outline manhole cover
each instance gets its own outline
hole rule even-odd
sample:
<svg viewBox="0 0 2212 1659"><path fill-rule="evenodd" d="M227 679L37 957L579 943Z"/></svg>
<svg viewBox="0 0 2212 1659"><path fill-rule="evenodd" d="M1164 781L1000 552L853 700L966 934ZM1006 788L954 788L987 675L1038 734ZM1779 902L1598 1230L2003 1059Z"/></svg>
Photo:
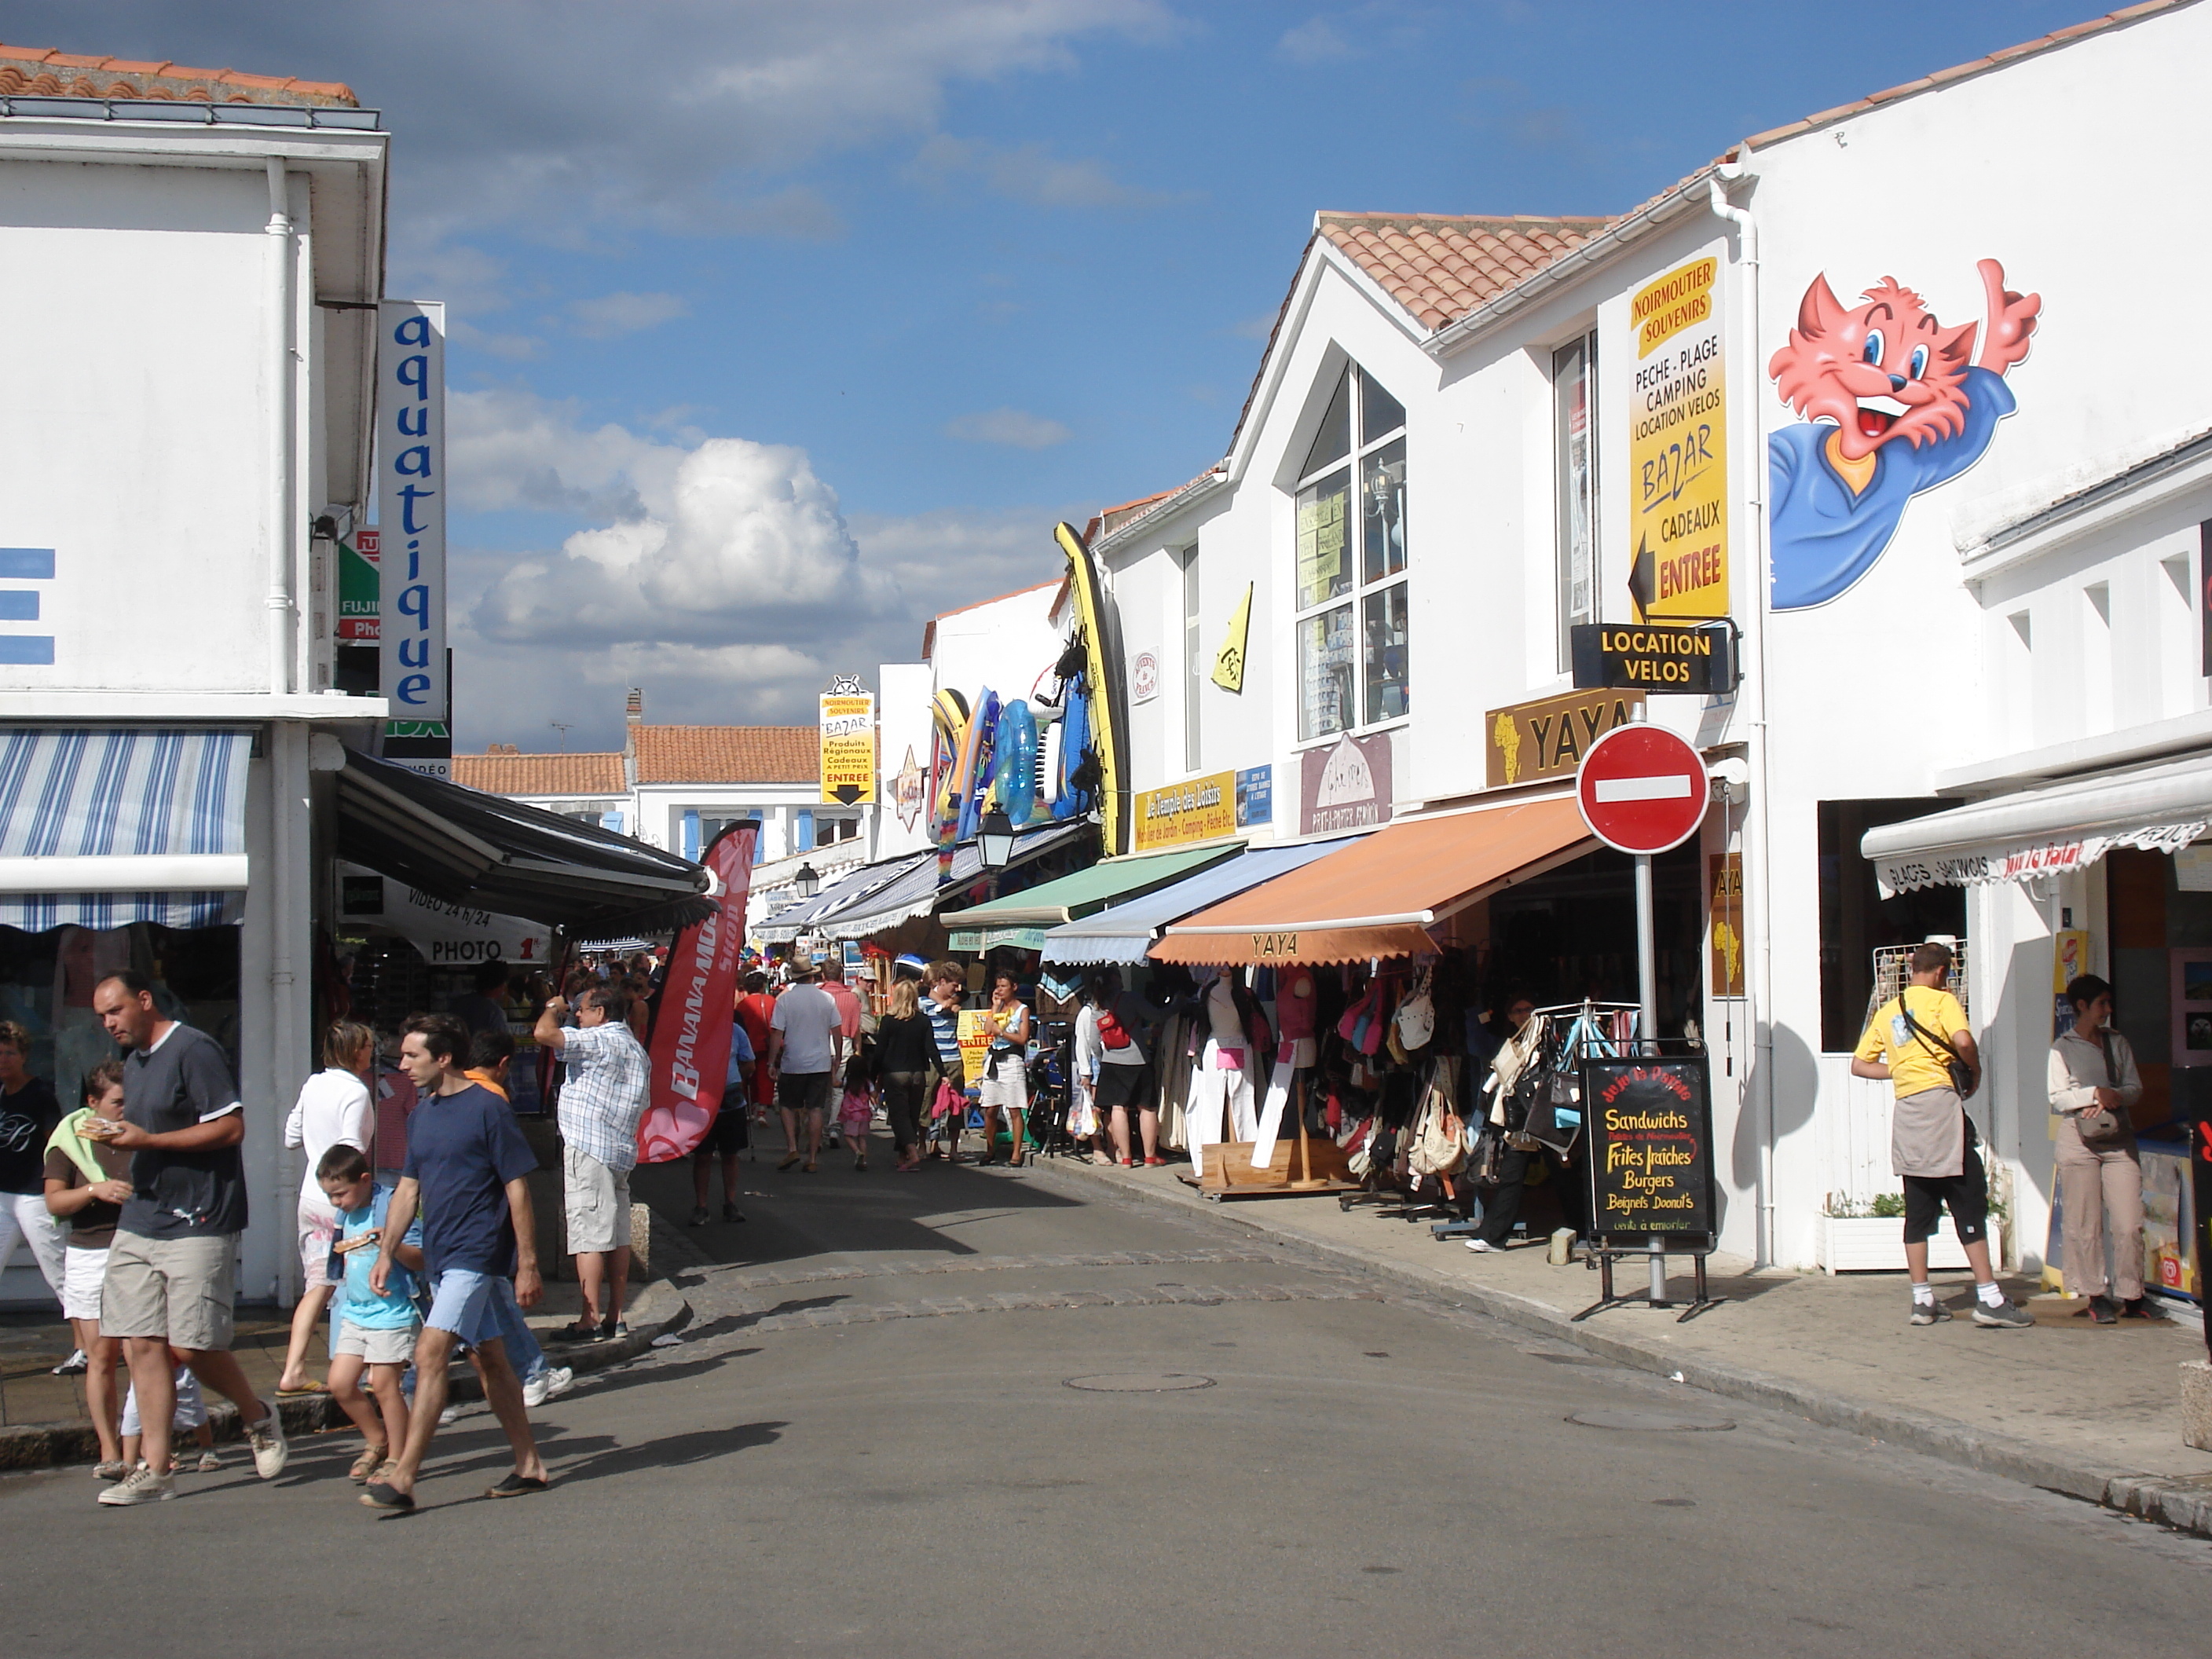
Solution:
<svg viewBox="0 0 2212 1659"><path fill-rule="evenodd" d="M1613 1431L1650 1432L1730 1431L1736 1426L1732 1420L1694 1419L1678 1415L1626 1409L1604 1409L1590 1408L1567 1413L1565 1422Z"/></svg>
<svg viewBox="0 0 2212 1659"><path fill-rule="evenodd" d="M1200 1375L1180 1373L1118 1373L1091 1376L1066 1379L1063 1386L1087 1391L1140 1393L1180 1391L1206 1389L1215 1386L1215 1379Z"/></svg>

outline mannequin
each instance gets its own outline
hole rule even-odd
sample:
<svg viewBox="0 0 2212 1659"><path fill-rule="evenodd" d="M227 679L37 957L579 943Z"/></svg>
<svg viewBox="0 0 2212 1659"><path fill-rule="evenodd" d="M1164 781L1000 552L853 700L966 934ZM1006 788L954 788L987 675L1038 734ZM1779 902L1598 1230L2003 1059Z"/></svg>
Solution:
<svg viewBox="0 0 2212 1659"><path fill-rule="evenodd" d="M1276 1013L1279 1038L1274 1066L1255 1140L1253 1168L1264 1170L1271 1164L1297 1072L1312 1067L1316 1058L1316 999L1311 971L1301 966L1282 969L1277 977Z"/></svg>
<svg viewBox="0 0 2212 1659"><path fill-rule="evenodd" d="M1258 1127L1255 1109L1261 1077L1260 1047L1266 1036L1265 1021L1237 979L1237 969L1222 969L1203 990L1200 1000L1206 1038L1194 1070L1188 1104L1186 1138L1194 1173L1203 1174L1202 1147L1221 1140L1248 1141L1256 1139ZM1224 1112L1228 1133L1223 1133Z"/></svg>

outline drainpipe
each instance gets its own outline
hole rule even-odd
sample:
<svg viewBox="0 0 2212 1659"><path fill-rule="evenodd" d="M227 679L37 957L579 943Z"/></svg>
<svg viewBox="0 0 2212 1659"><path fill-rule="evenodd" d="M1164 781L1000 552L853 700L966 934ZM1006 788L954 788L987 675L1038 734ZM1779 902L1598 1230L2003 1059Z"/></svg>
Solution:
<svg viewBox="0 0 2212 1659"><path fill-rule="evenodd" d="M1711 210L1735 227L1741 276L1739 383L1748 380L1752 394L1738 402L1745 415L1735 422L1750 453L1743 472L1755 551L1750 606L1747 750L1749 800L1743 851L1746 923L1751 957L1749 984L1754 1055L1749 1082L1759 1147L1758 1265L1772 1266L1778 1259L1775 1186L1776 1098L1773 989L1770 770L1766 652L1771 573L1766 492L1767 470L1758 408L1759 261L1756 219L1751 211L1729 202L1724 185L1749 177L1750 146L1744 144L1733 161L1719 164L1708 181Z"/></svg>
<svg viewBox="0 0 2212 1659"><path fill-rule="evenodd" d="M294 368L292 347L295 249L285 162L272 155L266 160L270 215L265 228L269 251L270 483L268 672L270 695L280 697L290 692L294 595L292 453L294 447Z"/></svg>
<svg viewBox="0 0 2212 1659"><path fill-rule="evenodd" d="M294 471L295 370L294 349L295 246L285 161L271 155L266 159L270 216L266 225L269 270L269 502L268 680L272 699L292 691L295 605ZM270 721L266 763L270 771L270 872L263 890L270 907L270 1031L264 1115L273 1121L301 1074L298 1046L307 1019L299 1003L295 952L307 935L303 877L306 804L299 798L305 769L306 726L277 718ZM285 1214L297 1188L286 1181L286 1162L280 1150L270 1162L276 1176L271 1212ZM281 1301L297 1291L293 1273L281 1249L275 1288Z"/></svg>

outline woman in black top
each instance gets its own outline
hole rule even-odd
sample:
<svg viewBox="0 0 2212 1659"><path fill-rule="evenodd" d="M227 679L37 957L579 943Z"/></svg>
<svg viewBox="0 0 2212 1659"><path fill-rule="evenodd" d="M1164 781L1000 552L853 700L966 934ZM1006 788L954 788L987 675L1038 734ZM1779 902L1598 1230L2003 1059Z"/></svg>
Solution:
<svg viewBox="0 0 2212 1659"><path fill-rule="evenodd" d="M897 1171L908 1173L919 1169L921 1162L917 1122L926 1085L934 1074L937 1052L933 1029L928 1018L919 1011L919 995L914 981L902 979L892 987L889 1012L879 1020L874 1039L877 1061L886 1109L898 1152Z"/></svg>
<svg viewBox="0 0 2212 1659"><path fill-rule="evenodd" d="M27 1071L32 1037L23 1027L12 1022L0 1022L0 1273L6 1269L19 1239L29 1245L37 1266L58 1300L64 1293L64 1236L46 1209L42 1173L46 1142L62 1115L52 1085Z"/></svg>

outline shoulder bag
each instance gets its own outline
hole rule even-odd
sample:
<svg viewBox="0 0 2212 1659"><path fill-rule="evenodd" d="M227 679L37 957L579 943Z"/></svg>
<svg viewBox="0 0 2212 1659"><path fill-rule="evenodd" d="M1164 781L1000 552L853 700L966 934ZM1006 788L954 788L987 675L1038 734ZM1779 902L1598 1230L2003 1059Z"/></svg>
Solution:
<svg viewBox="0 0 2212 1659"><path fill-rule="evenodd" d="M1945 1057L1945 1066L1954 1089L1963 1099L1972 1094L1975 1085L1973 1068L1961 1058L1948 1041L1921 1024L1911 1012L1907 994L1912 987L1909 981L1900 989L1897 999L1901 1017L1910 1034L1931 1052L1938 1052Z"/></svg>
<svg viewBox="0 0 2212 1659"><path fill-rule="evenodd" d="M2099 1103L2075 1115L2076 1128L2084 1144L2094 1148L2108 1148L2118 1143L2124 1127L2118 1114L2112 1109ZM2108 1029L2100 1030L2099 1038L2107 1078L2106 1087L2118 1089L2117 1071L2113 1062L2112 1034Z"/></svg>

